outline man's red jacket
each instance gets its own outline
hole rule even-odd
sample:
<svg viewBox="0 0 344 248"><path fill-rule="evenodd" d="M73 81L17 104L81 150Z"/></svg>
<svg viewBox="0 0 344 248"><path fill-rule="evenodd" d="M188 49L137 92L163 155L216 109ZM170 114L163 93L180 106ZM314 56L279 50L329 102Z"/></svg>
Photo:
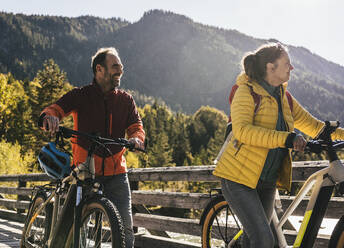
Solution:
<svg viewBox="0 0 344 248"><path fill-rule="evenodd" d="M45 108L42 112L42 114L57 116L60 120L66 116L72 114L74 122L74 129L82 132L91 133L110 138L124 138L126 132L128 138L137 137L143 142L145 138L142 122L133 99L131 95L122 90L117 89L108 93L104 94L97 83L94 80L91 84L80 88L75 88L63 96L55 103ZM113 156L103 150L97 150L94 156L95 162L95 171L97 176L102 175L106 176L124 173L127 171L126 166L126 161L123 155L126 149L116 146L110 146ZM85 161L87 156L87 150L89 145L89 141L81 137L79 138L72 138L73 164L77 165Z"/></svg>

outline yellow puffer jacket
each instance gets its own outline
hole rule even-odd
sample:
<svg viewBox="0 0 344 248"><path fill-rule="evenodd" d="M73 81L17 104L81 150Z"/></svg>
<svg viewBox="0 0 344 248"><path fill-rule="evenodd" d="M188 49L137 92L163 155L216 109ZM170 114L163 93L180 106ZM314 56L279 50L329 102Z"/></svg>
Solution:
<svg viewBox="0 0 344 248"><path fill-rule="evenodd" d="M219 160L213 174L216 176L230 180L247 186L251 188L255 188L260 177L269 149L280 147L285 147L285 142L288 135L296 128L313 138L323 127L324 123L316 119L308 112L293 98L293 109L292 114L285 92L287 83L283 84L283 91L281 95L282 109L284 118L288 131L276 131L275 129L278 116L278 102L267 91L256 82L249 79L247 75L243 73L238 76L237 81L238 87L231 105L232 131L233 134L227 146ZM290 190L292 173L290 151L280 168L277 186L284 189ZM249 88L252 87L253 91L262 96L259 108L254 114L254 101ZM344 129L338 129L331 137L344 139Z"/></svg>

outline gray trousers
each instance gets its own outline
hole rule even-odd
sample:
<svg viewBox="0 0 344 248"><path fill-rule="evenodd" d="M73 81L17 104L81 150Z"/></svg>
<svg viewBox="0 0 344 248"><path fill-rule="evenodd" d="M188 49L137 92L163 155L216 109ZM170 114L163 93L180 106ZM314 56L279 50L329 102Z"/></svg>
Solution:
<svg viewBox="0 0 344 248"><path fill-rule="evenodd" d="M116 175L111 176L99 177L96 178L104 185L104 193L107 198L116 206L121 216L124 225L125 235L125 240L126 248L134 248L134 241L133 222L132 215L131 198L131 194L129 182L128 178L127 173Z"/></svg>
<svg viewBox="0 0 344 248"><path fill-rule="evenodd" d="M270 227L274 205L274 202L276 190L276 184L270 183L259 182L255 190L244 185L231 181L225 179L221 179L222 191L225 198L232 210L237 216L243 226L244 231L243 246L245 248L270 248L274 247L274 235Z"/></svg>

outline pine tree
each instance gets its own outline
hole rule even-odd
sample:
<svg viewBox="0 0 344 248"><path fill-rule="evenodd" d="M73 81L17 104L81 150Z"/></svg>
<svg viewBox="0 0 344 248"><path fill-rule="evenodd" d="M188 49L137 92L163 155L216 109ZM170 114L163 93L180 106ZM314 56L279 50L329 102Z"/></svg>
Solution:
<svg viewBox="0 0 344 248"><path fill-rule="evenodd" d="M32 83L37 86L35 94L37 98L32 100L33 108L33 115L34 119L38 120L38 118L43 108L53 103L68 91L72 89L72 86L67 82L67 78L66 73L60 70L59 66L55 63L53 59L48 59L50 60L45 61L43 65L43 69L38 71Z"/></svg>

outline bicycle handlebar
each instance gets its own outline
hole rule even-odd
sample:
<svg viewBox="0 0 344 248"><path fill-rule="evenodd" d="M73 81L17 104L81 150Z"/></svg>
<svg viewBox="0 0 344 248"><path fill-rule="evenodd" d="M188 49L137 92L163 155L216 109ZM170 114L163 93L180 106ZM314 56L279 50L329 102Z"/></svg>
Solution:
<svg viewBox="0 0 344 248"><path fill-rule="evenodd" d="M122 138L111 139L102 137L97 135L93 135L86 133L70 129L65 127L59 126L59 132L55 135L61 135L65 138L70 138L74 136L82 136L96 143L103 145L116 145L128 148L131 151L136 150L142 152L146 152L146 150L139 148L135 148L135 144L126 139Z"/></svg>
<svg viewBox="0 0 344 248"><path fill-rule="evenodd" d="M320 153L320 152L328 150L329 147L336 151L344 148L344 140L336 140L331 142L333 143L330 144L323 140L311 140L307 142L305 152Z"/></svg>

